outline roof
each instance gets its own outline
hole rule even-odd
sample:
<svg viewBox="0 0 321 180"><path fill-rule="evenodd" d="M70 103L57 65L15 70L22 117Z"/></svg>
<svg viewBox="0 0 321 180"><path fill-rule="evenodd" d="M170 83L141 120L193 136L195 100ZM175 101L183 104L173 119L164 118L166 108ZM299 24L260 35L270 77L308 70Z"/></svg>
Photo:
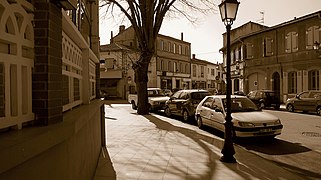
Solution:
<svg viewBox="0 0 321 180"><path fill-rule="evenodd" d="M135 50L127 46L116 43L112 43L112 44L101 45L100 47L100 51L102 52L115 51L123 51L121 50L127 51L131 51Z"/></svg>

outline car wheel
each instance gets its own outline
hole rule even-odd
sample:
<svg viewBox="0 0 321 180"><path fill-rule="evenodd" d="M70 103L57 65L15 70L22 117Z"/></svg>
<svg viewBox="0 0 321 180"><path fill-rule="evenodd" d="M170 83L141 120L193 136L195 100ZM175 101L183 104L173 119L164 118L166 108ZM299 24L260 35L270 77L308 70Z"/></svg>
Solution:
<svg viewBox="0 0 321 180"><path fill-rule="evenodd" d="M131 103L132 107L133 110L137 110L137 107L134 101Z"/></svg>
<svg viewBox="0 0 321 180"><path fill-rule="evenodd" d="M197 124L200 129L204 128L203 127L203 123L202 120L200 116L197 116Z"/></svg>
<svg viewBox="0 0 321 180"><path fill-rule="evenodd" d="M190 118L190 117L186 109L185 111L184 109L183 114L183 119L186 123Z"/></svg>
<svg viewBox="0 0 321 180"><path fill-rule="evenodd" d="M260 102L259 104L259 108L264 109L265 107L265 106L264 102Z"/></svg>
<svg viewBox="0 0 321 180"><path fill-rule="evenodd" d="M320 117L321 115L321 107L320 105L317 109L317 113Z"/></svg>
<svg viewBox="0 0 321 180"><path fill-rule="evenodd" d="M149 112L153 112L153 110L151 104L148 104L148 108Z"/></svg>
<svg viewBox="0 0 321 180"><path fill-rule="evenodd" d="M169 107L166 107L165 110L165 114L168 118L169 117L172 115Z"/></svg>
<svg viewBox="0 0 321 180"><path fill-rule="evenodd" d="M286 109L290 112L294 112L294 108L292 104L288 104L290 105L287 105Z"/></svg>

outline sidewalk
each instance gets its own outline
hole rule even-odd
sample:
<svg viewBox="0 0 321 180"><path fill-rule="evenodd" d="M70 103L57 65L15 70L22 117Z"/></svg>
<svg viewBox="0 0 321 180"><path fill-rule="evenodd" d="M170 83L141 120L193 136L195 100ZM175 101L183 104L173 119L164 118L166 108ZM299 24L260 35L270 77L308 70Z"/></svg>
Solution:
<svg viewBox="0 0 321 180"><path fill-rule="evenodd" d="M236 153L235 156L237 163L224 163L220 161L223 139L219 138L208 132L198 129L198 127L183 123L178 120L170 119L160 115L154 114L142 116L136 114L129 104L115 104L122 101L106 102L105 115L107 134L107 147L101 153L94 180L107 180L118 179L122 180L133 179L162 179L166 180L170 179L181 180L189 179L193 180L222 179L226 180L271 179L305 179L296 175L269 161L249 152L238 145L234 145Z"/></svg>

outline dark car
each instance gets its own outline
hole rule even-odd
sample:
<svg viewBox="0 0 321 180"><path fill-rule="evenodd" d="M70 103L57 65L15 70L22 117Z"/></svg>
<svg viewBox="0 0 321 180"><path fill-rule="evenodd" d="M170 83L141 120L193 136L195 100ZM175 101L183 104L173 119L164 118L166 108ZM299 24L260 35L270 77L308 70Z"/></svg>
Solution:
<svg viewBox="0 0 321 180"><path fill-rule="evenodd" d="M267 107L274 107L275 109L279 109L280 107L280 98L279 94L274 91L270 90L253 90L246 96L250 99L259 107L263 109Z"/></svg>
<svg viewBox="0 0 321 180"><path fill-rule="evenodd" d="M305 112L309 112L309 111L313 112L317 112L318 115L321 115L321 91L305 91L298 94L293 98L288 99L286 103L286 109L291 112L295 112L293 111L298 110Z"/></svg>
<svg viewBox="0 0 321 180"><path fill-rule="evenodd" d="M189 90L180 90L174 93L166 103L165 106L165 114L168 116L175 115L182 116L184 121L188 121L192 116L194 119L195 111L195 110L200 101L205 97L209 95L211 95L211 93L206 90L191 89Z"/></svg>

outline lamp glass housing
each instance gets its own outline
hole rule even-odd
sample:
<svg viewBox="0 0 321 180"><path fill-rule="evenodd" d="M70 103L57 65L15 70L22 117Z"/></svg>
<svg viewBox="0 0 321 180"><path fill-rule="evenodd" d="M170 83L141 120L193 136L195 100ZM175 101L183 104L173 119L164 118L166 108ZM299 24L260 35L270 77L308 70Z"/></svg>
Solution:
<svg viewBox="0 0 321 180"><path fill-rule="evenodd" d="M221 4L219 5L220 15L221 13L221 18L225 25L232 25L234 20L236 19L237 9L238 11L239 2L236 0L223 0Z"/></svg>

